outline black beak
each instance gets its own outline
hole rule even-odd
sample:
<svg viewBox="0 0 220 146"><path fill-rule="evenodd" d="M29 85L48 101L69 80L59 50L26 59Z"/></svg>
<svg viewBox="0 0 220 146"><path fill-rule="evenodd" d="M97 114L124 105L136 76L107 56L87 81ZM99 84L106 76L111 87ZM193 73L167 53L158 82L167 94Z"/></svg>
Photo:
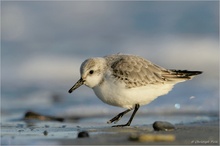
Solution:
<svg viewBox="0 0 220 146"><path fill-rule="evenodd" d="M84 84L84 81L81 77L73 86L68 92L71 93L76 89L79 87Z"/></svg>

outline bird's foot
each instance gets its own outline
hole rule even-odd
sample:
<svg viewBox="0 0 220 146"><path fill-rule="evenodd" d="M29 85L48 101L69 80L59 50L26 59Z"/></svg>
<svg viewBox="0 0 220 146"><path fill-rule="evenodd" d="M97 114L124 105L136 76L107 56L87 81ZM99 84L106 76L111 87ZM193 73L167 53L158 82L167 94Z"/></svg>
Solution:
<svg viewBox="0 0 220 146"><path fill-rule="evenodd" d="M130 125L129 121L128 123L120 125L114 125L111 127L123 127L130 126Z"/></svg>
<svg viewBox="0 0 220 146"><path fill-rule="evenodd" d="M116 116L115 117L108 121L106 122L109 124L114 123L112 122L116 123L121 119L123 115L120 115L120 114Z"/></svg>

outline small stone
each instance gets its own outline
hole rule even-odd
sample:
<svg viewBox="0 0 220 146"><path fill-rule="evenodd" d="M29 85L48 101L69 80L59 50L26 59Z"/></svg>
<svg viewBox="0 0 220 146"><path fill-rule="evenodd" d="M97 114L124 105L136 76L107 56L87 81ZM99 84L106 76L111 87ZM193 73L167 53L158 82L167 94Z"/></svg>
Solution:
<svg viewBox="0 0 220 146"><path fill-rule="evenodd" d="M165 141L175 141L175 135L170 134L166 135L168 134L132 134L131 136L130 134L129 140L131 141L146 142L156 142L156 141L160 142Z"/></svg>
<svg viewBox="0 0 220 146"><path fill-rule="evenodd" d="M46 136L48 135L48 132L46 130L42 133Z"/></svg>
<svg viewBox="0 0 220 146"><path fill-rule="evenodd" d="M78 138L82 138L89 137L89 133L86 131L82 131L78 133Z"/></svg>
<svg viewBox="0 0 220 146"><path fill-rule="evenodd" d="M172 124L168 122L164 121L156 121L153 123L153 127L155 131L170 131L175 130L175 126Z"/></svg>

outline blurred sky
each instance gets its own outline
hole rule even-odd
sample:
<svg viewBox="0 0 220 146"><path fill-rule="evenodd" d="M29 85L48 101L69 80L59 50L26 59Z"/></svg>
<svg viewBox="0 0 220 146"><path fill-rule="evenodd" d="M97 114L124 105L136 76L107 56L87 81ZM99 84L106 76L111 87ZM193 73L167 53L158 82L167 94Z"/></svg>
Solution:
<svg viewBox="0 0 220 146"><path fill-rule="evenodd" d="M39 86L62 92L67 91L79 77L79 69L81 62L90 57L101 56L115 53L136 54L148 59L166 68L179 69L200 70L204 71L203 75L190 84L195 84L192 86L206 87L214 90L215 102L217 101L219 81L219 8L218 1L159 1L153 2L149 1L131 2L133 1L121 2L101 2L97 1L89 2L69 1L63 2L55 1L57 2L29 1L12 2L2 1L1 6L1 76L3 91L15 88L26 87L33 85Z"/></svg>

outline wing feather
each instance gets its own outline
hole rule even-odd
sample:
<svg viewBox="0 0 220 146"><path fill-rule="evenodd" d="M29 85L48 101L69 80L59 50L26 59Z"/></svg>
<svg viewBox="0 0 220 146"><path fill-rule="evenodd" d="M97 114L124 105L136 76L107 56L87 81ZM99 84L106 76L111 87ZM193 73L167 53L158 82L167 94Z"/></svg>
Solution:
<svg viewBox="0 0 220 146"><path fill-rule="evenodd" d="M117 54L117 55L104 56L107 61L107 65L110 69L112 73L112 77L113 75L117 80L125 83L127 88L132 88L136 87L145 86L149 84L160 84L169 83L173 84L179 82L180 82L191 79L194 76L202 73L201 71L197 71L177 70L169 70L154 64L147 60L141 57L132 55L121 55Z"/></svg>
<svg viewBox="0 0 220 146"><path fill-rule="evenodd" d="M107 56L110 57L106 59L111 60L113 60L112 57L115 58L114 61L113 61L109 64L112 70L114 78L115 77L117 77L117 79L125 82L126 83L126 87L130 88L138 86L144 86L148 84L159 83L163 83L165 80L166 79L162 76L162 72L166 70L165 69L156 65L155 65L148 61L142 58L137 56L127 55L118 55L116 56Z"/></svg>

